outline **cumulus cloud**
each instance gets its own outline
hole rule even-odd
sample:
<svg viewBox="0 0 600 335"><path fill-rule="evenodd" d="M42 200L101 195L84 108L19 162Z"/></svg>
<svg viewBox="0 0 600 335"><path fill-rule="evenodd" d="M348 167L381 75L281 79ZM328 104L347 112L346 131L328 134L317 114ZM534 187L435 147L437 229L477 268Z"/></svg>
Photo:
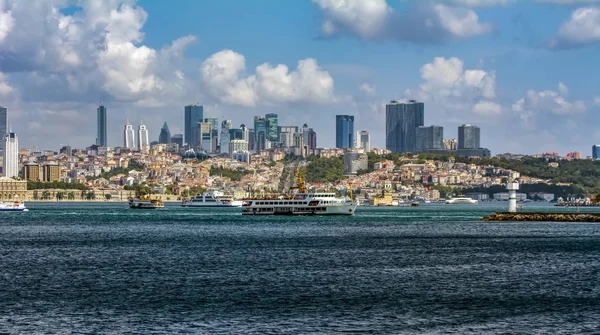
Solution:
<svg viewBox="0 0 600 335"><path fill-rule="evenodd" d="M299 102L330 103L335 101L334 90L334 82L329 73L318 66L317 61L311 58L300 60L295 70L290 71L286 65L279 64L275 66L265 63L256 67L255 74L251 75L245 75L246 66L244 56L231 50L224 50L214 54L203 62L200 69L202 80L213 97L224 103L245 106L255 106L263 104L295 103Z"/></svg>
<svg viewBox="0 0 600 335"><path fill-rule="evenodd" d="M478 101L473 107L473 112L476 114L487 116L485 115L497 115L501 114L502 110L502 107L497 103L489 101Z"/></svg>
<svg viewBox="0 0 600 335"><path fill-rule="evenodd" d="M455 3L465 6L470 7L488 7L498 5L505 5L513 3L516 0L454 0Z"/></svg>
<svg viewBox="0 0 600 335"><path fill-rule="evenodd" d="M594 99L594 103L599 106L600 106L600 96L595 96Z"/></svg>
<svg viewBox="0 0 600 335"><path fill-rule="evenodd" d="M360 85L359 86L359 90L366 94L371 95L376 93L376 86L375 84L363 83Z"/></svg>
<svg viewBox="0 0 600 335"><path fill-rule="evenodd" d="M394 39L419 43L437 43L450 39L463 39L488 33L492 28L490 24L480 22L476 12L463 6L458 6L429 2L419 2L405 12L397 13L389 6L385 0L313 0L320 8L323 13L324 20L321 26L321 33L325 36L353 35L365 39Z"/></svg>
<svg viewBox="0 0 600 335"><path fill-rule="evenodd" d="M587 3L595 3L600 2L600 0L536 0L537 2L544 3L566 4L570 4Z"/></svg>
<svg viewBox="0 0 600 335"><path fill-rule="evenodd" d="M13 93L15 91L14 90L9 84L4 74L0 72L0 97L5 97Z"/></svg>
<svg viewBox="0 0 600 335"><path fill-rule="evenodd" d="M517 101L512 106L513 112L517 113L524 125L530 125L535 116L542 114L567 115L575 114L585 112L587 108L584 102L579 100L575 101L568 101L565 95L568 91L566 86L563 84L559 86L559 93L551 90L537 91L532 89L528 90L525 96Z"/></svg>
<svg viewBox="0 0 600 335"><path fill-rule="evenodd" d="M562 23L556 36L548 41L548 47L552 49L567 49L581 47L593 44L600 42L600 8L596 7L583 7L573 11L570 18L566 21Z"/></svg>

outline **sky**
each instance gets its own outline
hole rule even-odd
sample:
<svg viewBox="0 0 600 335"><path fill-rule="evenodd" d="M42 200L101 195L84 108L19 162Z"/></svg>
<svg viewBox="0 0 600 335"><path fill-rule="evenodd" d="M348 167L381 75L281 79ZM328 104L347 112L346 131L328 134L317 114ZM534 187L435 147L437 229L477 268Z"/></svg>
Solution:
<svg viewBox="0 0 600 335"><path fill-rule="evenodd" d="M317 131L319 148L335 146L335 114L355 115L355 130L371 131L372 147L385 148L385 104L392 100L414 99L425 102L425 125L443 125L445 138L456 138L459 124L475 124L481 127L481 144L495 154L581 151L584 156L591 155L591 146L600 140L600 0L307 0L215 1L91 0L0 0L0 105L8 108L10 125L19 138L20 147L57 150L62 145L84 148L96 142L96 108L101 101L108 109L108 146L123 145L123 126L127 120L136 125L142 120L148 127L151 140L157 140L162 124L167 121L172 133L182 133L184 106L198 102L204 106L205 116L232 120L234 126L251 125L254 116L277 112L280 125L308 125Z"/></svg>

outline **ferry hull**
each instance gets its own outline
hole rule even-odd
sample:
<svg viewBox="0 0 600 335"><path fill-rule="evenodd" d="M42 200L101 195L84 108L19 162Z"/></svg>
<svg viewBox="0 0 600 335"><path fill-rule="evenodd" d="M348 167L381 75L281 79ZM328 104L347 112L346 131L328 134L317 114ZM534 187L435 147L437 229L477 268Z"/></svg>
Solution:
<svg viewBox="0 0 600 335"><path fill-rule="evenodd" d="M0 208L0 212L21 212L28 211L28 209L26 208Z"/></svg>
<svg viewBox="0 0 600 335"><path fill-rule="evenodd" d="M309 208L304 207L300 208L252 208L244 208L241 215L267 215L298 216L327 215L350 216L355 214L356 206L352 205L353 206L327 206L322 210L318 210L324 207Z"/></svg>

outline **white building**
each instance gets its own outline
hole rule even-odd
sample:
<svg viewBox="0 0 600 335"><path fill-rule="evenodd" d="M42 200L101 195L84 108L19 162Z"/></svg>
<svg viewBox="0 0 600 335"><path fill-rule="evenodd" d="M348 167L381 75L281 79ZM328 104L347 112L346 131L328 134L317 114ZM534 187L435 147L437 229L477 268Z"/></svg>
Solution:
<svg viewBox="0 0 600 335"><path fill-rule="evenodd" d="M344 165L344 174L356 174L360 170L368 170L368 159L367 155L363 152L358 152L348 151L345 152L343 157Z"/></svg>
<svg viewBox="0 0 600 335"><path fill-rule="evenodd" d="M10 132L5 135L5 141L3 161L3 175L9 178L18 177L19 173L19 168L18 145L18 139L14 132Z"/></svg>
<svg viewBox="0 0 600 335"><path fill-rule="evenodd" d="M229 153L234 154L232 153L239 152L247 152L248 150L248 142L244 140L241 140L237 139L235 140L231 140L229 143Z"/></svg>
<svg viewBox="0 0 600 335"><path fill-rule="evenodd" d="M364 150L365 153L368 153L370 150L370 133L367 131L363 130L361 131L357 131L356 136L356 147Z"/></svg>
<svg viewBox="0 0 600 335"><path fill-rule="evenodd" d="M126 148L134 149L136 148L135 141L135 132L133 127L127 120L127 122L124 126L124 139L123 146Z"/></svg>
<svg viewBox="0 0 600 335"><path fill-rule="evenodd" d="M139 150L144 153L148 153L150 148L149 141L148 131L145 125L141 122L138 129L138 150Z"/></svg>
<svg viewBox="0 0 600 335"><path fill-rule="evenodd" d="M223 120L221 126L221 134L220 149L220 153L229 153L229 146L231 138L230 137L230 130L232 127L232 121L230 120Z"/></svg>

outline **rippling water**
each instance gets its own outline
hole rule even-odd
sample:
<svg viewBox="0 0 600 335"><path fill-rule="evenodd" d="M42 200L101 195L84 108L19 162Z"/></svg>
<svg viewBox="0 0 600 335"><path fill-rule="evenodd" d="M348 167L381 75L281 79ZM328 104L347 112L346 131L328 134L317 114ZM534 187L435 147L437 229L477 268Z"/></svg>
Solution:
<svg viewBox="0 0 600 335"><path fill-rule="evenodd" d="M600 333L600 224L551 223L501 223L479 222L480 217L505 207L432 205L415 208L360 208L354 217L242 217L237 210L182 209L172 204L163 210L139 211L126 209L126 204L30 204L28 213L0 213L0 334L125 333L294 334L361 333L549 333L553 334Z"/></svg>

